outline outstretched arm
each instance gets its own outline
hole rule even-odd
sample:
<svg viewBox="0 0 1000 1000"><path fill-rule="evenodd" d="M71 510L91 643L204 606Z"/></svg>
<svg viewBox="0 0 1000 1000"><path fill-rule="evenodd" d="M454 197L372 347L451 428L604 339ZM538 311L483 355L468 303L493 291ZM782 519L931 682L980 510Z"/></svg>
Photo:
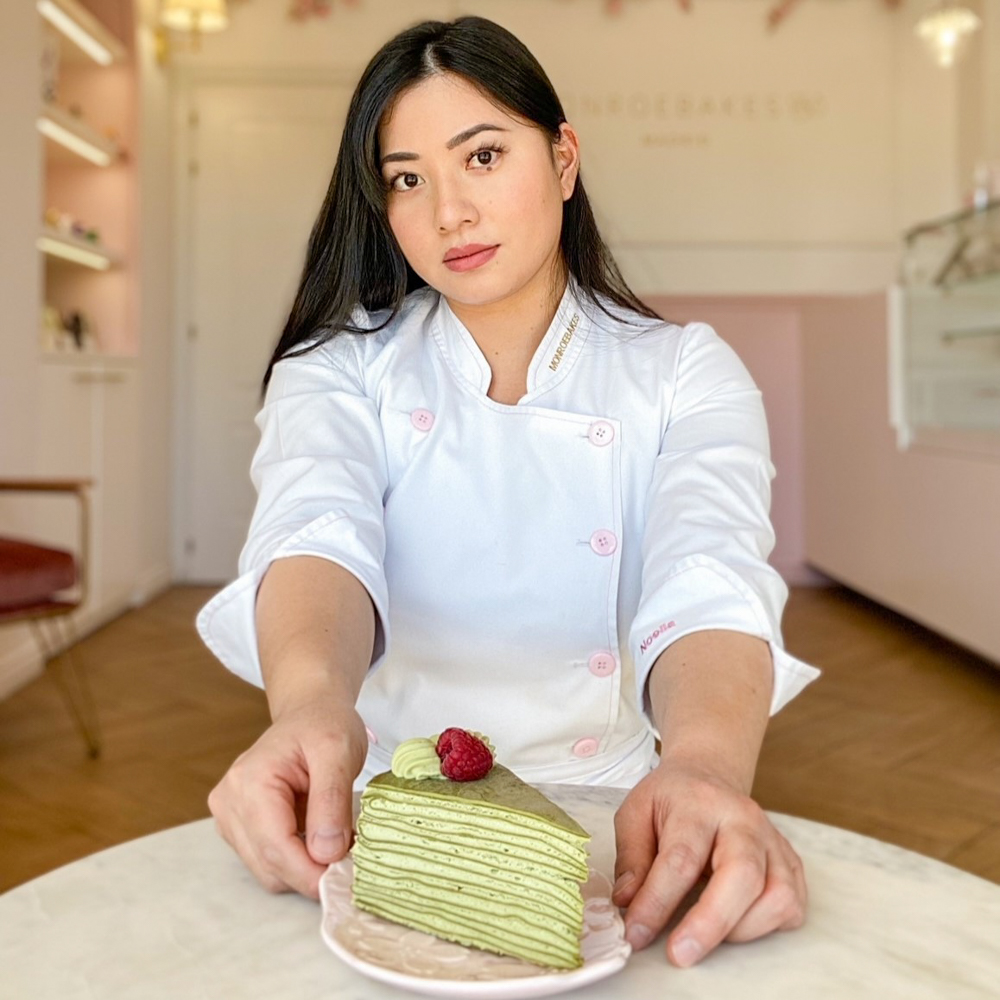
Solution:
<svg viewBox="0 0 1000 1000"><path fill-rule="evenodd" d="M723 941L748 941L775 931L797 928L804 920L807 897L801 862L795 852L749 796L771 705L773 670L768 642L750 635L726 630L705 630L682 637L660 654L648 681L653 715L663 739L660 765L631 792L616 816L617 860L614 902L626 908L627 937L635 948L644 948L666 925L703 874L709 878L700 898L671 932L667 942L667 957L678 966L693 965Z"/></svg>
<svg viewBox="0 0 1000 1000"><path fill-rule="evenodd" d="M375 614L369 593L349 571L323 558L300 556L277 560L268 570L258 592L256 611L258 648L272 723L259 740L236 761L210 795L209 804L221 834L265 887L274 892L293 890L317 898L319 879L328 864L342 858L351 844L353 782L363 767L368 745L364 724L354 707L371 659L375 630Z"/></svg>

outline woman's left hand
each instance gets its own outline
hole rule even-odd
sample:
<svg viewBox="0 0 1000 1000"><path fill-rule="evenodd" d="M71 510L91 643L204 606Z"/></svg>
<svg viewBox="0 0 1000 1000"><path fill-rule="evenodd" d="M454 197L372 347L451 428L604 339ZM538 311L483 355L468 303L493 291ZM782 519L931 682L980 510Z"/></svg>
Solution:
<svg viewBox="0 0 1000 1000"><path fill-rule="evenodd" d="M736 786L701 767L664 758L655 770L632 789L615 816L617 851L613 903L625 908L626 937L635 949L644 948L657 936L704 873L708 880L700 897L670 933L666 946L667 958L681 968L695 964L723 941L746 942L779 930L795 930L805 922L807 891L801 859L756 803Z"/></svg>

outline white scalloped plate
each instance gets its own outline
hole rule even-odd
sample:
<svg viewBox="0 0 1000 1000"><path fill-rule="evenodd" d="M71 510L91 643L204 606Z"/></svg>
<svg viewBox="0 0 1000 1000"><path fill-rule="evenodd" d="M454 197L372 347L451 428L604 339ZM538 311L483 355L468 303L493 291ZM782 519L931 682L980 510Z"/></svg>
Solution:
<svg viewBox="0 0 1000 1000"><path fill-rule="evenodd" d="M614 974L624 966L632 950L624 938L624 925L617 908L610 901L611 885L606 877L591 867L588 883L581 888L584 900L584 926L581 940L582 966L572 971L549 970L520 960L454 944L358 910L350 901L354 867L349 857L330 866L319 883L323 913L321 936L330 949L347 964L369 977L402 988L439 997L469 997L487 1000L522 1000L556 994L589 984Z"/></svg>

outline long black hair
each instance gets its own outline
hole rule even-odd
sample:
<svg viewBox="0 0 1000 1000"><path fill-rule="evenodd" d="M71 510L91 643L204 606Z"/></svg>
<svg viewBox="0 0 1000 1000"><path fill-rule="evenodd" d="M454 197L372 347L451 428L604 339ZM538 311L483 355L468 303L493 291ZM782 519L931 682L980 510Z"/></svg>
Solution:
<svg viewBox="0 0 1000 1000"><path fill-rule="evenodd" d="M557 142L566 115L551 83L536 59L513 34L488 19L466 15L451 22L425 21L405 30L383 46L369 62L352 97L331 182L311 234L299 288L264 377L265 388L275 364L283 358L302 354L341 332L365 333L351 322L357 304L370 311L391 308L386 324L396 315L407 293L426 284L408 265L389 226L386 209L387 188L380 168L379 129L402 92L435 73L448 72L463 78L501 108L534 125ZM599 297L650 318L661 318L629 289L599 231L582 181L578 175L572 196L564 202L560 244L564 262L584 295L607 313Z"/></svg>

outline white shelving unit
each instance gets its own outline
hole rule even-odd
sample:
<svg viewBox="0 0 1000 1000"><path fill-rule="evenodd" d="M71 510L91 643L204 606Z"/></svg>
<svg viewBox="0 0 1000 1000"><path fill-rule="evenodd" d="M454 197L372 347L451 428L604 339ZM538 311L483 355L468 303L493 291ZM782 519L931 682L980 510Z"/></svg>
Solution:
<svg viewBox="0 0 1000 1000"><path fill-rule="evenodd" d="M46 76L36 124L40 134L46 173L44 215L35 244L44 261L44 325L39 343L44 356L70 340L61 328L82 322L90 334L86 341L92 352L125 355L137 350L132 258L136 170L126 151L136 141L133 115L135 80L130 49L112 30L130 38L131 0L100 6L107 24L77 0L34 0L45 31ZM85 238L71 221L97 231L98 240Z"/></svg>

